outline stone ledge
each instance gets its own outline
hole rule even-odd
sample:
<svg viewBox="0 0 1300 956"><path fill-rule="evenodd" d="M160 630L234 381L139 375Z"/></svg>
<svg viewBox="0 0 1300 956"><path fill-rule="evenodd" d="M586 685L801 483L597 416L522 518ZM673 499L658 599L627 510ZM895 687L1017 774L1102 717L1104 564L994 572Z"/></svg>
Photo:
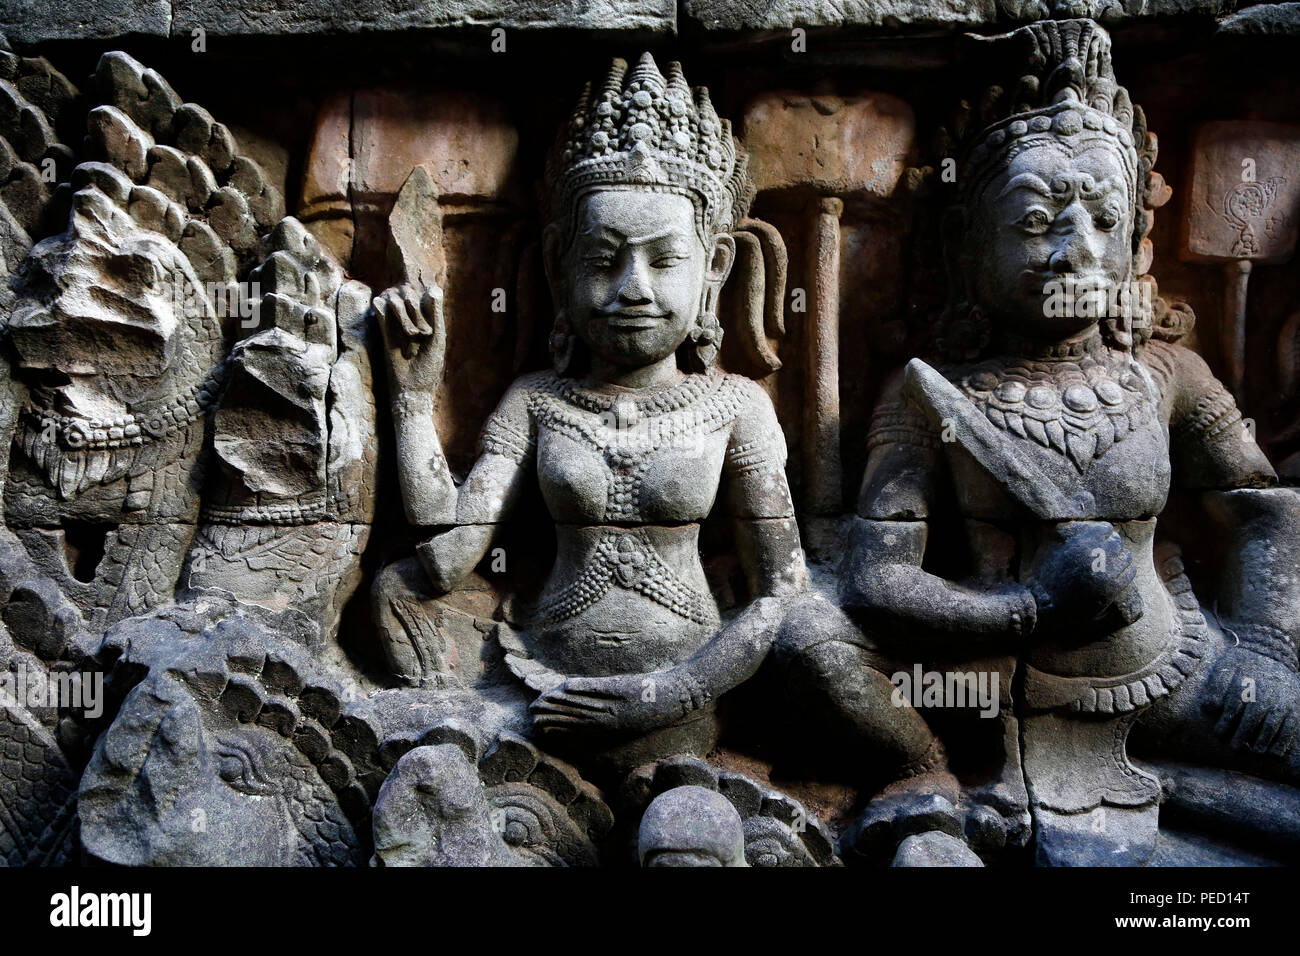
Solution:
<svg viewBox="0 0 1300 956"><path fill-rule="evenodd" d="M1279 4L1260 4L1249 7L1234 15L1226 18L1221 24L1218 32L1222 34L1256 36L1291 36L1300 35L1300 3L1283 3Z"/></svg>
<svg viewBox="0 0 1300 956"><path fill-rule="evenodd" d="M168 36L172 18L172 5L166 0L99 0L92 3L85 0L0 0L0 29L11 42L22 45L52 40L75 39L107 39L133 35Z"/></svg>
<svg viewBox="0 0 1300 956"><path fill-rule="evenodd" d="M961 29L1020 23L1046 18L1089 17L1109 23L1134 19L1182 16L1217 16L1232 12L1240 5L1236 0L682 0L682 23L717 32L835 27Z"/></svg>
<svg viewBox="0 0 1300 956"><path fill-rule="evenodd" d="M1105 23L1180 17L1227 17L1220 32L1259 35L1295 34L1300 28L1300 3L1250 5L1236 0L679 0L461 0L361 0L348 6L332 0L212 0L0 0L0 32L19 45L61 40L90 40L129 36L184 36L197 26L214 36L298 36L470 30L494 27L528 31L571 30L611 35L677 34L678 24L713 33L844 27L891 30L961 30L1022 23L1047 17L1091 17Z"/></svg>
<svg viewBox="0 0 1300 956"><path fill-rule="evenodd" d="M130 35L161 36L186 35L197 26L213 36L251 36L357 34L421 30L484 29L497 26L523 30L580 30L609 34L676 33L676 0L567 0L557 3L535 0L365 0L343 5L335 0L306 0L302 4L275 0L146 0L142 3L126 0L0 0L0 29L15 43L28 44L54 40L100 39Z"/></svg>

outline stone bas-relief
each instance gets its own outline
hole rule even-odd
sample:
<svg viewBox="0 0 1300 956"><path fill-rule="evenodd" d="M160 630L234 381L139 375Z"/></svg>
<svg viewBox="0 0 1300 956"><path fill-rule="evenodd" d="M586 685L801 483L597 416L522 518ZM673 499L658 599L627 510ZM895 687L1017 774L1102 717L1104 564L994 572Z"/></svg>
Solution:
<svg viewBox="0 0 1300 956"><path fill-rule="evenodd" d="M1140 865L1290 861L1298 847L1300 499L1256 442L1234 398L1195 349L1191 306L1160 295L1153 276L1153 210L1170 202L1144 115L1116 79L1108 33L1092 20L1057 19L970 41L961 108L927 157L912 148L913 113L901 98L752 92L744 132L672 61L616 59L579 91L544 163L515 170L515 156L455 172L453 124L430 125L428 162L377 172L390 118L345 124L337 95L321 105L327 127L303 161L302 220L228 126L128 55L110 51L80 87L42 59L0 51L0 113L6 461L0 547L0 653L9 679L0 698L0 853L8 864L494 866ZM914 316L925 335L899 335L862 434L838 420L856 357L836 350L859 317L838 287L880 247L860 240L862 221L919 251ZM519 298L472 359L494 394L470 394L461 338L488 328L464 278L487 271ZM1216 541L1213 575L1180 550L1175 498ZM322 172L360 157L396 191L322 186ZM837 156L832 128L856 147L878 128L889 163ZM507 111L490 107L493 142L517 148ZM850 475L838 449L866 445L865 467ZM524 211L518 178L537 180L538 209ZM783 127L817 142L782 156ZM816 314L804 324L799 282L813 283ZM839 505L840 474L861 488L855 506Z"/></svg>
<svg viewBox="0 0 1300 956"><path fill-rule="evenodd" d="M1111 70L1109 37L1089 20L1040 23L995 41L1026 72L976 98L983 110L949 140L961 170L941 225L950 285L938 335L942 365L912 359L877 407L838 608L812 602L785 623L799 665L813 673L809 694L829 696L836 716L866 742L883 743L898 777L850 830L856 852L871 855L912 818L940 814L972 838L1000 845L1031 838L1039 863L1145 863L1156 853L1161 784L1128 756L1135 747L1295 783L1291 716L1297 700L1294 641L1297 494L1281 487L1227 391L1196 355L1178 343L1188 323L1155 293L1149 276L1151 208L1166 201L1167 189L1152 170L1157 142ZM889 673L920 654L949 668L1000 673L1002 732L989 742L988 771L963 781L954 771L964 727L937 733L918 711L885 705ZM1174 485L1197 494L1228 548L1215 621L1206 620L1173 548L1156 538L1161 512ZM964 577L944 577L925 568L927 546L947 521L970 550ZM864 675L880 690L862 694Z"/></svg>
<svg viewBox="0 0 1300 956"><path fill-rule="evenodd" d="M8 862L77 860L96 832L94 801L77 808L75 779L88 761L141 770L118 746L94 750L104 716L57 692L71 678L106 691L123 736L169 701L166 742L180 746L174 789L189 801L190 774L213 765L199 710L163 689L165 662L176 651L158 614L223 605L233 623L237 607L284 612L258 639L294 643L336 633L340 610L359 581L359 562L373 508L374 408L366 349L368 290L349 280L298 222L283 215L283 199L226 128L196 104L184 103L160 76L122 53L105 54L84 95L45 62L5 53L6 154L14 187L6 194L7 334L4 429L10 437L4 484L5 656L8 674L26 676L25 691L5 696L6 776L3 831ZM141 836L129 847L120 832L100 857L115 862L234 862L242 855L215 848L161 852L144 829L151 813L188 833L192 822L178 807L155 806L130 815ZM116 686L111 674L113 625L155 623L130 652L132 676ZM55 139L75 108L86 134L77 152ZM48 159L65 179L48 189L38 171ZM221 680L202 689L222 695Z"/></svg>

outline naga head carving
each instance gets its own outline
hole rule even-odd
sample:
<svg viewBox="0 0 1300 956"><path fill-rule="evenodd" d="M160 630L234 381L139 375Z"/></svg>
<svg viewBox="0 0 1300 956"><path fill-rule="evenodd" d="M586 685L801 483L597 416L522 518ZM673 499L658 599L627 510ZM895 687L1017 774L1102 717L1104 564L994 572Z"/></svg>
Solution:
<svg viewBox="0 0 1300 956"><path fill-rule="evenodd" d="M454 721L426 732L425 739L447 741L420 745L404 754L396 763L380 791L374 807L375 862L387 866L594 866L599 862L598 847L614 820L598 792L570 766L545 754L521 738L503 733L482 759L476 759L477 748L469 734L458 732Z"/></svg>
<svg viewBox="0 0 1300 956"><path fill-rule="evenodd" d="M289 634L303 631L304 622L211 598L212 606L181 606L123 622L105 637L108 650L121 652L114 671L114 681L146 668L144 677L126 696L114 722L97 743L81 785L79 807L83 847L96 858L123 865L346 865L363 863L368 855L366 819L373 792L378 787L377 738L364 719L345 704L342 687L316 670L305 651Z"/></svg>
<svg viewBox="0 0 1300 956"><path fill-rule="evenodd" d="M181 344L181 321L171 289L197 287L199 282L187 258L164 236L142 229L101 191L91 186L76 193L67 232L38 243L20 268L18 286L22 295L8 323L22 369L33 386L47 398L50 409L88 421L114 422L123 418L155 390L166 373L176 365ZM70 440L84 442L93 438L82 430L68 432ZM204 309L201 320L213 319L209 303L196 299Z"/></svg>
<svg viewBox="0 0 1300 956"><path fill-rule="evenodd" d="M96 858L124 865L286 865L298 861L300 836L292 807L300 783L309 801L315 789L329 790L312 776L310 763L274 731L254 726L218 729L206 725L197 703L179 682L161 675L136 687L128 697L117 720L100 741L80 794L83 845ZM328 801L316 800L318 813L328 807Z"/></svg>
<svg viewBox="0 0 1300 956"><path fill-rule="evenodd" d="M734 140L729 121L718 118L705 88L690 89L677 62L663 75L648 53L632 68L617 58L603 82L586 87L547 165L550 222L542 243L557 314L550 345L558 372L571 373L591 357L613 367L636 368L658 363L681 350L680 364L696 372L712 366L723 334L716 314L718 293L733 264L737 248L730 232L745 215L755 192L747 174L747 156Z"/></svg>
<svg viewBox="0 0 1300 956"><path fill-rule="evenodd" d="M13 308L9 326L18 357L18 369L30 392L19 441L62 498L74 497L93 484L112 482L128 473L142 446L185 430L202 415L218 394L228 343L252 315L259 296L243 284L261 253L262 240L282 214L282 200L255 163L242 155L230 132L196 104L184 104L160 76L120 52L103 56L93 79L98 104L88 112L85 150L61 190L72 198L62 232L34 244L12 278Z"/></svg>

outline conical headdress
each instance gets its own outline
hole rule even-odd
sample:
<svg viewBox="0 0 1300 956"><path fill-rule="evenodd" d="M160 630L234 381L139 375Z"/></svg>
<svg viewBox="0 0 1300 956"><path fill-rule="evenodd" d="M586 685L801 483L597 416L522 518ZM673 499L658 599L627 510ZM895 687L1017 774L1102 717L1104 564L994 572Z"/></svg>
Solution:
<svg viewBox="0 0 1300 956"><path fill-rule="evenodd" d="M959 181L967 194L1005 165L1020 149L1042 139L1042 133L1080 145L1086 140L1103 139L1115 147L1125 163L1134 200L1139 199L1143 179L1150 166L1143 169L1139 151L1145 147L1146 132L1143 114L1133 106L1125 89L1116 82L1112 67L1110 38L1105 30L1091 20L1040 21L987 41L999 61L1023 64L1021 74L1005 87L997 85L986 88L966 130L958 130L965 161L959 161Z"/></svg>
<svg viewBox="0 0 1300 956"><path fill-rule="evenodd" d="M547 176L553 221L571 223L576 202L584 193L599 187L645 187L689 194L695 201L699 231L706 242L719 233L730 229L746 212L754 192L747 176L747 156L733 138L730 122L719 118L704 87L697 87L692 94L678 63L670 63L667 76L661 73L648 52L630 72L625 60L615 59L599 88L587 85L548 164Z"/></svg>

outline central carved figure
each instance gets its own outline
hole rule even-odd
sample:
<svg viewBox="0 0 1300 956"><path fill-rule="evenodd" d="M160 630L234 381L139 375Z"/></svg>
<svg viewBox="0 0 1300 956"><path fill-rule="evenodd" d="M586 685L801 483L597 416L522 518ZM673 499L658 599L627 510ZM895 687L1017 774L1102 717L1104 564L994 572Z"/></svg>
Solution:
<svg viewBox="0 0 1300 956"><path fill-rule="evenodd" d="M631 70L617 59L603 84L585 92L547 168L550 208L542 246L557 315L550 341L555 370L517 379L483 429L481 455L463 485L454 485L434 429L433 394L442 374L444 337L440 290L398 287L375 299L387 338L399 444L400 477L409 519L422 526L445 526L416 550L437 593L454 590L486 555L499 525L520 504L527 482L536 481L556 529L557 554L539 599L527 607L517 603L509 627L499 629L509 668L543 695L531 705L533 727L571 754L605 753L620 768L678 752L706 753L717 739L713 699L751 675L765 656L780 611L760 601L724 629L699 556L700 526L723 491L755 600L793 593L803 585L804 563L785 475L785 443L769 398L753 380L714 369L722 331L716 315L717 296L736 255L731 231L753 197L744 155L702 88L691 92L677 63L663 76L648 54Z"/></svg>

